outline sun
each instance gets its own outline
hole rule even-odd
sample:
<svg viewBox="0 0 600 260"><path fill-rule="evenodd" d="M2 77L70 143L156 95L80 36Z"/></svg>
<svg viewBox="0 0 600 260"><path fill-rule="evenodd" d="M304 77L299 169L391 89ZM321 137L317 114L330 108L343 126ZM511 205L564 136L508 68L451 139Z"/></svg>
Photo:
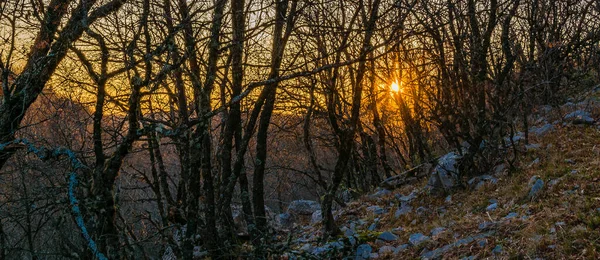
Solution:
<svg viewBox="0 0 600 260"><path fill-rule="evenodd" d="M395 92L399 92L400 91L400 87L398 83L397 82L393 82L391 85L391 90Z"/></svg>

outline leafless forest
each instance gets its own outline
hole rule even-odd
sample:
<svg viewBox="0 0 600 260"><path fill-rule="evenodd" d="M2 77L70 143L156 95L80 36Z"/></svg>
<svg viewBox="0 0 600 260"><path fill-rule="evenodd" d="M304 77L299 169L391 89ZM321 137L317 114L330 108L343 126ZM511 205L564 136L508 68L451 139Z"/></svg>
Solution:
<svg viewBox="0 0 600 260"><path fill-rule="evenodd" d="M460 181L489 172L501 161L512 169L519 152L511 137L530 128L529 116L538 105L561 105L566 95L595 86L600 82L600 2L591 0L138 0L0 0L0 259L159 259L163 257L229 259L233 258L276 259L287 250L278 235L283 231L280 217L292 200L318 200L322 214L322 237L324 241L341 233L334 217L337 209L345 207L348 198L372 191L388 178L423 178L415 169L426 168L450 150L460 153Z"/></svg>

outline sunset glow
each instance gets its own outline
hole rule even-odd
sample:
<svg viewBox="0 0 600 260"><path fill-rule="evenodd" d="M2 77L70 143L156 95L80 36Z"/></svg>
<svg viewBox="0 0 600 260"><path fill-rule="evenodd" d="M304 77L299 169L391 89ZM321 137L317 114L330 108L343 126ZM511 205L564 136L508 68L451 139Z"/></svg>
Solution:
<svg viewBox="0 0 600 260"><path fill-rule="evenodd" d="M400 86L397 82L393 82L391 85L391 90L395 92L399 92L400 90Z"/></svg>

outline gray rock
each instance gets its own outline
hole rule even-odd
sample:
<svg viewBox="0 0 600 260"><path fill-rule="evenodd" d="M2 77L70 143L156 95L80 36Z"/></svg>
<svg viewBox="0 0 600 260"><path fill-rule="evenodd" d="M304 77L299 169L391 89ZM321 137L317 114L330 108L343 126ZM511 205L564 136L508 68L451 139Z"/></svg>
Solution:
<svg viewBox="0 0 600 260"><path fill-rule="evenodd" d="M380 251L378 251L380 255L388 254L395 253L393 252L397 249L395 247L389 246L383 246L378 250Z"/></svg>
<svg viewBox="0 0 600 260"><path fill-rule="evenodd" d="M437 227L431 230L431 236L434 237L446 231L446 228L442 227Z"/></svg>
<svg viewBox="0 0 600 260"><path fill-rule="evenodd" d="M395 215L394 213L395 218L399 218L401 216L408 214L412 211L412 207L407 205L403 205L400 209L396 210Z"/></svg>
<svg viewBox="0 0 600 260"><path fill-rule="evenodd" d="M479 243L477 243L479 247L483 248L484 247L487 245L487 241L484 239L481 240L477 242Z"/></svg>
<svg viewBox="0 0 600 260"><path fill-rule="evenodd" d="M494 169L494 173L496 176L500 176L501 175L505 172L506 166L503 162L502 164L497 165Z"/></svg>
<svg viewBox="0 0 600 260"><path fill-rule="evenodd" d="M334 241L336 242L331 242L327 244L327 247L337 250L342 250L344 247L344 243L340 241Z"/></svg>
<svg viewBox="0 0 600 260"><path fill-rule="evenodd" d="M539 144L527 144L529 145L525 145L526 150L529 151L533 151L537 150L541 148L541 145Z"/></svg>
<svg viewBox="0 0 600 260"><path fill-rule="evenodd" d="M485 230L489 229L495 225L495 223L486 221L484 222L479 224L478 228L480 229L478 230Z"/></svg>
<svg viewBox="0 0 600 260"><path fill-rule="evenodd" d="M309 252L307 251L312 251L312 247L313 248L311 244L304 244L300 249L300 251Z"/></svg>
<svg viewBox="0 0 600 260"><path fill-rule="evenodd" d="M417 215L421 216L424 215L430 211L430 210L422 206L416 209L416 211Z"/></svg>
<svg viewBox="0 0 600 260"><path fill-rule="evenodd" d="M351 246L355 246L357 242L356 238L352 237L354 236L351 236L347 237L347 238Z"/></svg>
<svg viewBox="0 0 600 260"><path fill-rule="evenodd" d="M503 249L502 245L496 245L492 251L493 254L498 254L502 253Z"/></svg>
<svg viewBox="0 0 600 260"><path fill-rule="evenodd" d="M369 195L370 198L379 198L392 194L392 192L386 189L382 189L373 194Z"/></svg>
<svg viewBox="0 0 600 260"><path fill-rule="evenodd" d="M375 259L379 258L379 254L377 253L371 253L370 256L371 259Z"/></svg>
<svg viewBox="0 0 600 260"><path fill-rule="evenodd" d="M373 212L374 214L379 215L386 213L386 210L380 207L375 205L376 206L371 206L367 207L367 211Z"/></svg>
<svg viewBox="0 0 600 260"><path fill-rule="evenodd" d="M548 133L549 132L554 130L554 125L550 124L546 124L540 127L535 127L537 126L532 127L529 129L529 133L530 133L539 137L540 137Z"/></svg>
<svg viewBox="0 0 600 260"><path fill-rule="evenodd" d="M420 233L414 233L416 234L411 234L409 238L409 243L415 247L429 240L430 238Z"/></svg>
<svg viewBox="0 0 600 260"><path fill-rule="evenodd" d="M406 250L407 248L408 250L409 244L403 244L399 246L394 250L394 254L398 254Z"/></svg>
<svg viewBox="0 0 600 260"><path fill-rule="evenodd" d="M377 223L372 223L368 228L369 231L375 231L375 230L377 227Z"/></svg>
<svg viewBox="0 0 600 260"><path fill-rule="evenodd" d="M313 224L317 224L317 223L321 222L322 218L322 211L320 210L318 210L314 212L313 213L311 217L311 223Z"/></svg>
<svg viewBox="0 0 600 260"><path fill-rule="evenodd" d="M421 258L426 259L434 259L438 258L442 256L446 253L455 248L461 246L466 245L474 241L485 238L490 236L494 233L492 232L488 232L490 233L485 233L472 236L462 239L456 241L456 242L449 244L437 249L421 253Z"/></svg>
<svg viewBox="0 0 600 260"><path fill-rule="evenodd" d="M394 241L398 239L398 237L392 233L388 231L381 233L378 237L378 239L388 242Z"/></svg>
<svg viewBox="0 0 600 260"><path fill-rule="evenodd" d="M528 195L528 199L534 199L539 196L539 194L543 188L544 186L544 181L540 179L537 179L531 188L529 193Z"/></svg>
<svg viewBox="0 0 600 260"><path fill-rule="evenodd" d="M356 260L369 259L373 249L372 248L369 244L360 244L362 245L358 246L356 253Z"/></svg>
<svg viewBox="0 0 600 260"><path fill-rule="evenodd" d="M405 196L399 195L401 194L396 194L396 198L401 202L403 203L405 202L409 202L416 198L416 193L414 191L409 194L410 195Z"/></svg>
<svg viewBox="0 0 600 260"><path fill-rule="evenodd" d="M485 185L485 183L497 184L498 180L498 179L490 175L483 175L481 176L475 177L471 179L467 182L470 187L476 190L478 190Z"/></svg>
<svg viewBox="0 0 600 260"><path fill-rule="evenodd" d="M504 217L504 219L512 219L518 217L518 213L514 212L510 212L507 216Z"/></svg>
<svg viewBox="0 0 600 260"><path fill-rule="evenodd" d="M451 152L441 157L438 161L429 179L427 186L428 189L435 193L444 192L451 190L455 188L458 182L457 178L458 174L457 162L461 156L454 152Z"/></svg>
<svg viewBox="0 0 600 260"><path fill-rule="evenodd" d="M351 229L347 229L344 233L345 236L348 237L353 236L357 233L355 231Z"/></svg>
<svg viewBox="0 0 600 260"><path fill-rule="evenodd" d="M592 118L590 113L582 110L578 110L564 116L565 121L570 122L574 124L592 124L596 121Z"/></svg>
<svg viewBox="0 0 600 260"><path fill-rule="evenodd" d="M498 205L497 203L494 203L490 205L486 208L486 211L493 211L497 209Z"/></svg>
<svg viewBox="0 0 600 260"><path fill-rule="evenodd" d="M449 195L445 198L445 203L451 203L452 201L452 197L453 196Z"/></svg>
<svg viewBox="0 0 600 260"><path fill-rule="evenodd" d="M317 256L320 255L328 253L331 249L332 248L324 247L317 247L311 250L311 252L312 254Z"/></svg>
<svg viewBox="0 0 600 260"><path fill-rule="evenodd" d="M312 215L315 211L320 210L320 205L318 202L309 200L296 200L291 202L288 208L287 212L291 214L306 215Z"/></svg>

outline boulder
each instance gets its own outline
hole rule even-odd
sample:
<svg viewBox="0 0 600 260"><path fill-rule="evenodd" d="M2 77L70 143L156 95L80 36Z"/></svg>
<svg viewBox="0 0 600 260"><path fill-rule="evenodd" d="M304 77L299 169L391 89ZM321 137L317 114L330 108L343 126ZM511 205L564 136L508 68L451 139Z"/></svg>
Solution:
<svg viewBox="0 0 600 260"><path fill-rule="evenodd" d="M288 208L287 212L291 214L304 215L312 215L315 211L320 210L320 205L318 202L310 200L296 200L291 202Z"/></svg>
<svg viewBox="0 0 600 260"><path fill-rule="evenodd" d="M427 185L427 188L436 193L449 191L457 187L458 181L458 170L457 166L458 161L461 157L456 152L451 152L438 159L437 164L432 172Z"/></svg>

